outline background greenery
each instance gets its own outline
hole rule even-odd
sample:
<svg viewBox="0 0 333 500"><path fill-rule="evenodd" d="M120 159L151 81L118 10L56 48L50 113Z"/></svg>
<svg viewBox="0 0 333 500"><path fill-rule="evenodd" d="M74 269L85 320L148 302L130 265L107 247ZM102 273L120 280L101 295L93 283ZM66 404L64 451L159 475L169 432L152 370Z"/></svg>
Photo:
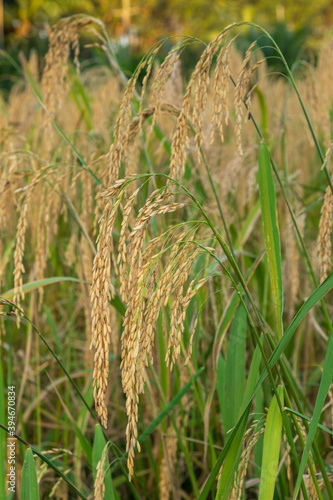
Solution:
<svg viewBox="0 0 333 500"><path fill-rule="evenodd" d="M228 24L235 21L252 21L265 26L277 41L290 66L300 54L308 59L315 58L316 52L323 37L329 35L333 21L333 11L330 0L286 2L275 3L267 0L248 1L242 0L185 0L181 2L177 0L114 0L0 0L0 44L16 61L20 50L27 56L32 48L36 48L40 55L45 55L47 48L47 26L52 25L62 17L74 14L86 14L98 17L105 23L110 37L118 50L117 56L123 68L133 71L143 53L162 37L182 34L196 37L206 42L212 39ZM17 75L1 56L1 72L0 88L8 89ZM244 44L248 45L247 40L255 35L248 29L244 29ZM81 55L88 58L91 53L87 51ZM266 45L267 39L263 38L261 45Z"/></svg>

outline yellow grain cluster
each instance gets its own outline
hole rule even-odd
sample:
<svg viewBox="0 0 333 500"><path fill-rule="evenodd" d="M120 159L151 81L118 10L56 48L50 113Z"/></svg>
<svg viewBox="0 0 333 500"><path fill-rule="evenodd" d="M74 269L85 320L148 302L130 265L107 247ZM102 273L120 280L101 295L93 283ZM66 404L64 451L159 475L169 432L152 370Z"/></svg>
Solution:
<svg viewBox="0 0 333 500"><path fill-rule="evenodd" d="M333 200L333 195L330 186L328 186L325 193L324 202L321 211L321 216L319 226L318 247L319 251L320 275L320 280L323 281L331 271L332 268L331 263L331 248L332 222Z"/></svg>

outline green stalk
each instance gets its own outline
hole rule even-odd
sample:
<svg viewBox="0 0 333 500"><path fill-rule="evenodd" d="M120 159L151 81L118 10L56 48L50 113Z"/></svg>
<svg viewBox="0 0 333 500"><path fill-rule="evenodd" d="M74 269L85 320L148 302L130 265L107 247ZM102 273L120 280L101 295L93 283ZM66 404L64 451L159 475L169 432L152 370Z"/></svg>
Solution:
<svg viewBox="0 0 333 500"><path fill-rule="evenodd" d="M23 444L27 447L31 448L32 452L35 454L53 470L65 481L76 494L78 496L84 500L89 500L70 480L54 463L54 456L48 457L45 453L41 453L37 448L25 440L19 435L13 432L13 437L14 437ZM0 422L0 428L7 432L9 435L9 429Z"/></svg>

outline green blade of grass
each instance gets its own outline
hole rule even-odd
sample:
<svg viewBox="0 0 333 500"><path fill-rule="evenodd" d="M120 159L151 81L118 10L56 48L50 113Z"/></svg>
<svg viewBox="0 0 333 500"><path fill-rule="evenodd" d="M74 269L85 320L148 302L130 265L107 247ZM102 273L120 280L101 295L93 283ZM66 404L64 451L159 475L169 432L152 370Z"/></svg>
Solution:
<svg viewBox="0 0 333 500"><path fill-rule="evenodd" d="M333 273L331 273L322 284L317 287L299 310L283 336L282 337L271 356L269 362L269 367L272 368L279 359L290 341L298 326L307 314L314 306L319 301L333 288ZM231 433L229 438L214 467L201 493L199 500L206 500L212 485L219 472L221 466L227 454L240 426L241 426L254 397L259 387L260 387L267 376L267 369L265 368L258 381L251 395L248 399L245 407L237 423Z"/></svg>
<svg viewBox="0 0 333 500"><path fill-rule="evenodd" d="M75 445L74 451L76 456L81 456L81 449L85 453L86 457L91 468L91 470L93 469L92 464L92 446L85 436L85 424L87 421L87 417L89 418L88 414L87 416L88 410L83 404L77 416L75 421L79 430L79 433L82 435L83 439L80 436L76 431L75 426L73 426L76 434L77 439ZM84 396L85 399L90 406L93 404L93 391L92 384L89 384L86 389ZM72 424L73 420L71 418L70 423Z"/></svg>
<svg viewBox="0 0 333 500"><path fill-rule="evenodd" d="M261 356L259 346L257 346L255 350L251 364L245 391L239 413L241 416L238 422L242 422L241 423L235 433L235 430L239 424L237 423L233 432L234 436L231 434L222 453L226 450L224 463L221 476L219 483L216 500L223 498L224 499L228 498L229 491L233 479L234 473L238 466L238 460L241 453L246 426L251 406L246 404L253 391L257 381L259 372ZM212 481L210 476L201 494L200 500L206 499L212 484ZM245 407L245 414L242 412ZM219 470L217 469L217 474Z"/></svg>
<svg viewBox="0 0 333 500"><path fill-rule="evenodd" d="M204 369L202 366L195 374L192 379L184 385L184 386L176 395L165 407L149 426L145 430L138 438L138 441L141 445L147 438L171 411L175 406L190 389L194 381L200 376Z"/></svg>
<svg viewBox="0 0 333 500"><path fill-rule="evenodd" d="M224 359L220 353L219 355L217 365L217 377L216 386L218 397L220 407L221 415L222 416L224 412L224 396L225 378L225 374L226 364Z"/></svg>
<svg viewBox="0 0 333 500"><path fill-rule="evenodd" d="M283 409L285 410L283 411L289 412L310 423L312 422L312 419L301 413L291 408L285 406ZM318 428L319 428L332 435L333 437L333 431L329 429L325 426L319 423L317 424Z"/></svg>
<svg viewBox="0 0 333 500"><path fill-rule="evenodd" d="M269 363L270 368L272 368L278 360L290 341L296 329L301 322L307 314L333 287L333 273L331 273L312 293L300 308L289 326L286 330L283 336L278 343L270 358ZM262 375L260 380L267 375L266 369Z"/></svg>
<svg viewBox="0 0 333 500"><path fill-rule="evenodd" d="M230 447L226 455L222 470L222 472L217 491L216 500L228 500L229 496L230 488L234 479L234 475L235 471L238 467L239 460L241 455L243 442L249 416L250 408L248 408L234 437L233 438L229 438L231 442Z"/></svg>
<svg viewBox="0 0 333 500"><path fill-rule="evenodd" d="M255 90L256 95L257 95L260 107L261 115L261 128L265 139L267 138L267 134L269 129L268 126L268 117L267 106L265 98L263 92L257 87Z"/></svg>
<svg viewBox="0 0 333 500"><path fill-rule="evenodd" d="M260 200L258 200L253 206L250 210L246 218L240 231L239 232L237 240L235 247L237 248L244 245L244 243L248 237L249 234L251 234L252 229L255 224L257 220L258 216L260 216Z"/></svg>
<svg viewBox="0 0 333 500"><path fill-rule="evenodd" d="M276 396L274 395L268 411L264 436L263 452L261 473L259 495L259 500L271 500L273 499L277 473L281 442L282 430L282 416ZM277 388L282 405L283 403L283 385Z"/></svg>
<svg viewBox="0 0 333 500"><path fill-rule="evenodd" d="M92 456L92 465L94 482L96 480L97 470L97 466L102 454L103 450L105 446L105 438L100 424L95 424L95 430L93 447Z"/></svg>
<svg viewBox="0 0 333 500"><path fill-rule="evenodd" d="M38 500L39 498L38 487L37 476L33 454L31 448L27 448L25 452L25 456L22 471L21 493L20 498L22 500Z"/></svg>
<svg viewBox="0 0 333 500"><path fill-rule="evenodd" d="M327 351L324 364L323 372L313 413L313 417L312 417L309 431L298 472L294 493L293 500L296 499L303 477L304 470L306 465L318 425L321 414L329 388L332 382L333 376L333 334L331 333L327 348Z"/></svg>
<svg viewBox="0 0 333 500"><path fill-rule="evenodd" d="M237 293L234 293L231 298L229 303L226 308L223 312L223 316L220 323L220 327L217 336L217 341L220 341L221 338L224 333L231 323L236 311L238 306L239 306L239 297Z"/></svg>
<svg viewBox="0 0 333 500"><path fill-rule="evenodd" d="M96 480L97 468L98 463L102 458L103 453L108 453L105 449L108 445L106 442L102 429L100 424L95 424L95 433L92 454L92 460L94 481ZM105 485L104 499L109 500L114 500L114 494L111 475L108 461L106 458L104 469L104 487Z"/></svg>
<svg viewBox="0 0 333 500"><path fill-rule="evenodd" d="M77 106L79 111L85 122L89 131L93 129L92 120L92 109L90 104L89 99L84 87L81 82L76 73L72 72L72 76L75 75L73 88L71 94L71 95ZM79 97L81 97L81 103Z"/></svg>
<svg viewBox="0 0 333 500"><path fill-rule="evenodd" d="M237 421L242 402L245 384L245 358L246 340L247 320L245 308L240 304L235 314L231 328L226 358L224 396L224 403L222 412L224 429L226 433L234 426Z"/></svg>
<svg viewBox="0 0 333 500"><path fill-rule="evenodd" d="M75 493L78 497L84 500L88 500L86 496L74 485L67 475L62 472L62 470L57 467L54 462L55 460L54 456L50 456L45 453L41 453L37 448L33 446L24 439L18 434L14 433L13 437L17 438L20 442L29 448L31 448L32 452L40 458L42 462L44 462L62 478L69 486ZM4 430L7 434L11 434L10 433L9 429L0 422L0 429Z"/></svg>
<svg viewBox="0 0 333 500"><path fill-rule="evenodd" d="M43 310L45 314L46 320L48 324L54 340L54 343L60 356L62 357L63 353L62 347L61 344L56 326L54 321L52 315L50 308L45 305L44 304Z"/></svg>
<svg viewBox="0 0 333 500"><path fill-rule="evenodd" d="M68 281L80 283L89 283L85 281L77 278L70 277L60 276L58 277L53 277L40 280L27 283L23 285L22 289L25 294L35 290L41 287L47 286L55 283ZM9 300L13 300L15 290L11 289L1 295L2 298Z"/></svg>
<svg viewBox="0 0 333 500"><path fill-rule="evenodd" d="M79 427L76 423L74 419L73 418L70 422L74 430L76 437L78 438L85 455L90 465L92 462L92 449L91 445L88 440L84 435Z"/></svg>
<svg viewBox="0 0 333 500"><path fill-rule="evenodd" d="M274 182L270 162L270 155L264 142L261 142L259 147L258 172L259 188L261 207L261 212L268 263L277 325L278 338L282 337L282 311L283 307L282 288L282 276L281 257L279 231L277 222L276 201Z"/></svg>

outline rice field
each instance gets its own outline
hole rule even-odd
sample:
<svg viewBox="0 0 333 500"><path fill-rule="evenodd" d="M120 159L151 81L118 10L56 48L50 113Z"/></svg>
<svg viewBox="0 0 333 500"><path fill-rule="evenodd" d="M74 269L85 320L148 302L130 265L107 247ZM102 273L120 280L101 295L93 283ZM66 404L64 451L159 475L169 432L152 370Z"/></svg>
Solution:
<svg viewBox="0 0 333 500"><path fill-rule="evenodd" d="M49 34L49 50L42 62L33 51L28 60L20 56L19 79L7 98L0 99L0 285L0 498L7 499L227 499L332 499L333 351L332 254L333 169L331 165L333 100L332 40L324 40L315 65L300 61L289 69L277 44L275 54L285 65L286 76L275 73L254 41L243 54L236 50L237 39L247 30L247 23L232 23L207 45L186 35L172 40L172 48L164 57L167 40L159 41L149 50L131 76L119 65L113 43L100 20L76 15L59 21ZM106 57L107 64L80 64L81 34L89 37L89 45ZM181 58L193 44L200 52L189 75L185 73ZM263 28L253 25L260 37L267 34Z"/></svg>

